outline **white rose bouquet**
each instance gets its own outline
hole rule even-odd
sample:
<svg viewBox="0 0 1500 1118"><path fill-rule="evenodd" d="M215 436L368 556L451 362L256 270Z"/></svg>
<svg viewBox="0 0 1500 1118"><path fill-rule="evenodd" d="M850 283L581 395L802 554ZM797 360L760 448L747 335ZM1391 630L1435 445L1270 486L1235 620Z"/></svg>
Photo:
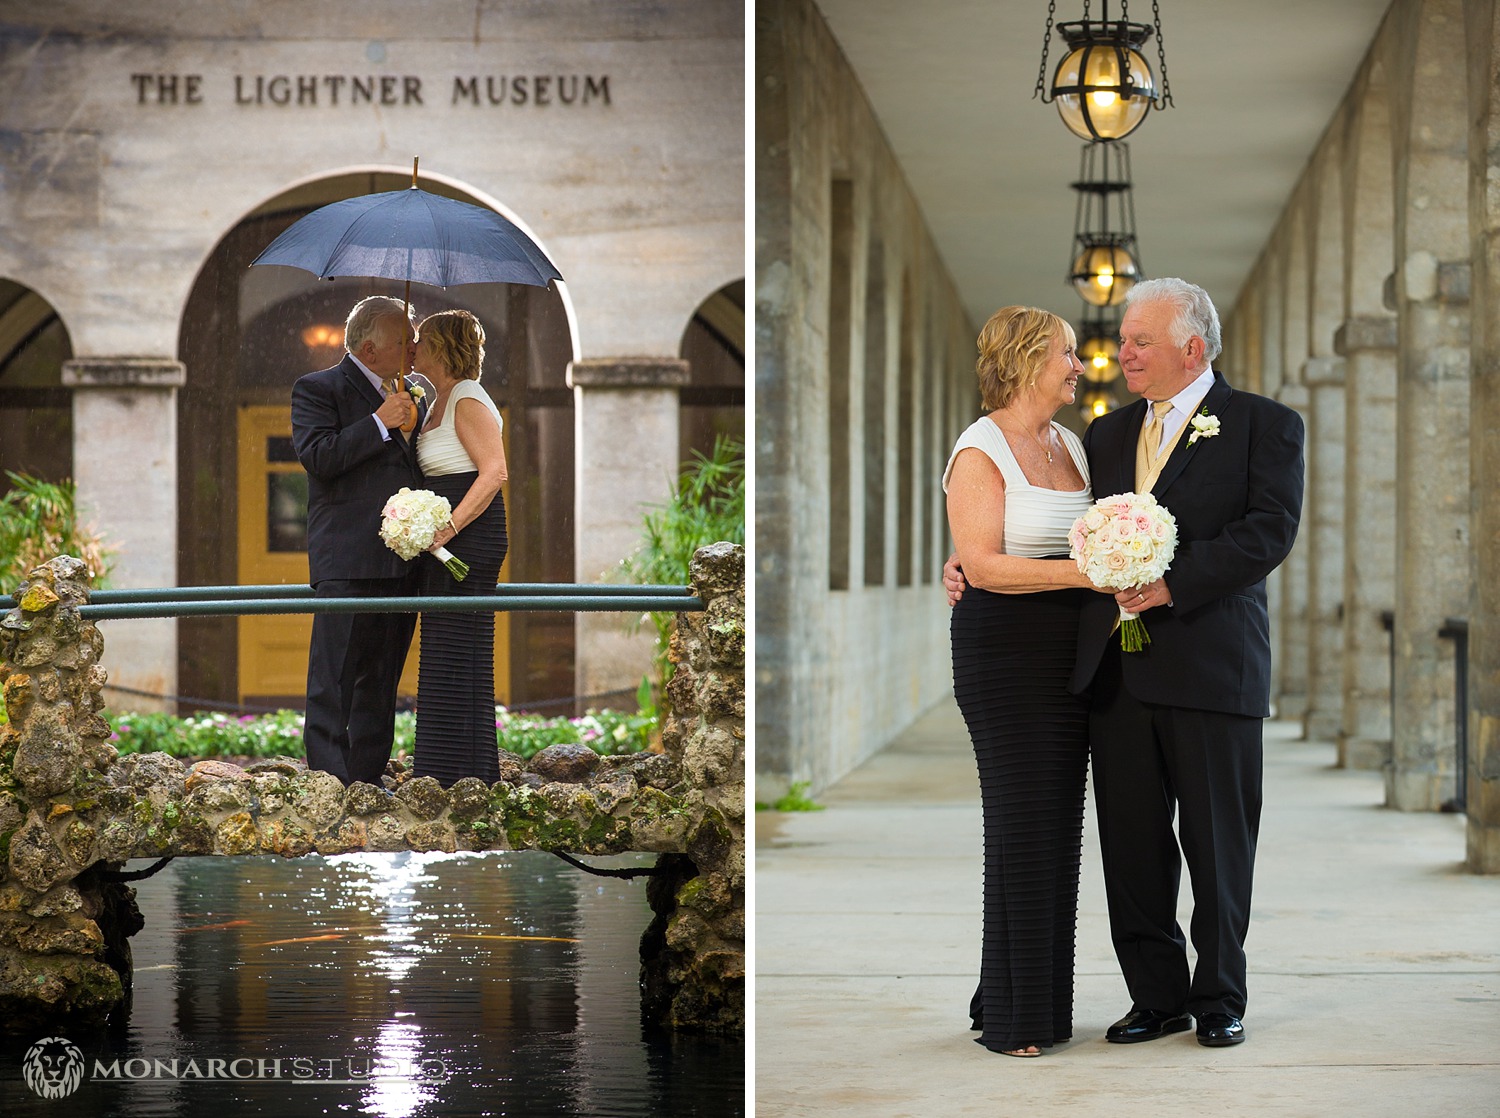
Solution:
<svg viewBox="0 0 1500 1118"><path fill-rule="evenodd" d="M1079 570L1097 585L1117 590L1146 584L1161 578L1169 568L1178 541L1174 516L1150 494L1125 493L1101 499L1074 523L1069 535L1070 555L1078 564ZM1138 653L1151 639L1138 615L1121 608L1121 649Z"/></svg>
<svg viewBox="0 0 1500 1118"><path fill-rule="evenodd" d="M436 532L449 523L452 513L450 501L427 490L414 490L404 486L389 499L383 509L380 536L389 547L407 561L428 550L443 564L456 580L462 581L469 572L469 566L444 548L432 546Z"/></svg>

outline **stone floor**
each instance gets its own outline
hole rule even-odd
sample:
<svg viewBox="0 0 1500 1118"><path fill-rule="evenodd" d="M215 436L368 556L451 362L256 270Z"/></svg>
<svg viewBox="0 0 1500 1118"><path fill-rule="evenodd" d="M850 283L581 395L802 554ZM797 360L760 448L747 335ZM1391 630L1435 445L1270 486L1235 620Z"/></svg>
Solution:
<svg viewBox="0 0 1500 1118"><path fill-rule="evenodd" d="M882 752L823 795L821 813L757 815L754 1019L756 1116L946 1117L950 1115L1195 1118L1218 1113L1295 1118L1358 1114L1362 1118L1500 1115L1500 879L1463 873L1464 817L1386 811L1379 775L1334 769L1331 744L1298 741L1292 723L1267 723L1266 794L1251 933L1248 1041L1235 1049L1203 1049L1190 1032L1135 1046L1109 1045L1102 1033L1129 1005L1110 947L1090 802L1080 903L1074 1040L1033 1061L1007 1058L973 1044L966 1013L979 955L980 821L972 754L955 706L945 701Z"/></svg>

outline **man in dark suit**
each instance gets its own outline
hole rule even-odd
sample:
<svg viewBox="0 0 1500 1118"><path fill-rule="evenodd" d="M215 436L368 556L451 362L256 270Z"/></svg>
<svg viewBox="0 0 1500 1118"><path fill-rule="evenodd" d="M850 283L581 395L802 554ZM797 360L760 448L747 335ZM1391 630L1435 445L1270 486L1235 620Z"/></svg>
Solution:
<svg viewBox="0 0 1500 1118"><path fill-rule="evenodd" d="M346 357L337 366L300 377L292 389L293 447L309 478L308 543L311 583L318 597L384 597L413 593L410 568L379 536L383 505L401 487L421 488L422 479L416 456L416 440L426 409L425 401L413 399L406 375L412 364L414 329L403 301L374 295L352 309L345 326ZM415 627L415 614L314 614L309 660L304 740L309 768L333 773L346 784L361 781L379 786L391 754L397 686ZM418 421L408 435L400 429L415 415Z"/></svg>
<svg viewBox="0 0 1500 1118"><path fill-rule="evenodd" d="M1082 612L1072 690L1090 697L1090 749L1112 939L1133 1003L1130 1012L1106 1031L1111 1043L1141 1042L1188 1029L1196 1017L1198 1043L1216 1047L1241 1043L1247 994L1244 944L1250 915L1252 875L1261 806L1263 719L1269 716L1271 650L1265 579L1293 547L1303 499L1303 423L1294 411L1270 399L1234 389L1210 367L1221 347L1219 318L1206 291L1176 278L1136 284L1126 302L1119 359L1129 389L1145 399L1094 420L1083 438L1095 496L1150 491L1176 518L1180 543L1164 579L1113 595L1095 594ZM1182 859L1186 858L1195 902L1190 932L1198 958L1190 977L1184 936L1175 918ZM1151 642L1138 652L1122 652L1118 635L1119 606L1142 615ZM951 595L963 585L951 563L944 576Z"/></svg>
<svg viewBox="0 0 1500 1118"><path fill-rule="evenodd" d="M1269 716L1271 655L1265 579L1287 556L1295 539L1303 498L1303 424L1296 412L1270 399L1234 389L1210 367L1220 348L1219 318L1206 292L1179 279L1138 283L1127 300L1119 359L1129 389L1146 399L1095 420L1084 435L1094 492L1101 497L1127 491L1150 492L1175 516L1180 538L1166 577L1148 585L1093 599L1083 612L1072 690L1090 694L1090 743L1112 938L1133 1002L1130 1014L1109 1028L1106 1039L1119 1043L1143 1041L1185 1029L1195 1016L1199 1043L1222 1047L1242 1042L1246 994L1245 938L1250 915L1252 874L1261 806L1263 719ZM1194 896L1191 936L1198 956L1191 978L1176 910L1181 861L1173 824L1174 806ZM1118 606L1143 614L1151 642L1139 653L1122 652L1115 633Z"/></svg>

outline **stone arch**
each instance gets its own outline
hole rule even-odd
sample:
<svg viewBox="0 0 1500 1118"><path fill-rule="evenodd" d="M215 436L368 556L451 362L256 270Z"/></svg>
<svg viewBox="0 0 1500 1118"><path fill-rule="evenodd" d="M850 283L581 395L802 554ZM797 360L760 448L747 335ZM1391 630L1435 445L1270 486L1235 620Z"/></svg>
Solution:
<svg viewBox="0 0 1500 1118"><path fill-rule="evenodd" d="M57 482L73 474L71 392L63 385L62 366L74 356L71 335L54 303L40 292L16 280L0 277L0 471L20 472ZM8 482L0 480L0 490L8 489Z"/></svg>
<svg viewBox="0 0 1500 1118"><path fill-rule="evenodd" d="M1308 617L1309 630L1307 708L1303 718L1305 737L1316 740L1334 740L1342 718L1344 530L1344 492L1346 465L1346 433L1345 358L1335 353L1336 339L1344 320L1344 254L1343 125L1337 120L1309 170L1307 244L1310 287L1307 309L1308 357L1302 372L1308 391L1307 483L1302 536L1309 544Z"/></svg>
<svg viewBox="0 0 1500 1118"><path fill-rule="evenodd" d="M678 356L687 362L688 381L679 391L679 459L685 463L691 461L693 453L709 454L720 434L743 441L745 437L745 282L743 277L726 282L699 303L682 333Z"/></svg>
<svg viewBox="0 0 1500 1118"><path fill-rule="evenodd" d="M1344 157L1345 214L1344 265L1346 311L1338 348L1345 358L1346 408L1345 508L1393 507L1396 497L1395 456L1397 327L1388 298L1388 280L1394 265L1394 191L1389 68L1379 43L1351 91ZM1379 771L1390 757L1390 646L1382 615L1395 607L1396 525L1392 516L1372 525L1368 516L1344 520L1343 704L1337 739L1340 765ZM1393 33L1387 24L1381 36Z"/></svg>
<svg viewBox="0 0 1500 1118"><path fill-rule="evenodd" d="M1308 310L1308 329L1310 352L1313 357L1330 357L1334 351L1335 336L1344 318L1344 208L1342 127L1337 120L1329 132L1327 141L1309 169L1311 216L1307 228L1311 289Z"/></svg>
<svg viewBox="0 0 1500 1118"><path fill-rule="evenodd" d="M409 187L411 174L384 167L354 167L296 180L240 216L206 254L184 303L177 352L187 372L178 398L180 582L211 585L301 580L306 573L247 575L245 520L258 500L295 508L296 462L282 463L290 492L259 499L249 492L244 443L251 440L274 452L275 431L248 433L250 420L289 427L290 387L298 375L331 365L342 358L342 324L350 305L367 294L404 295L401 281L352 277L325 282L297 269L247 266L273 238L311 210L341 199ZM478 314L489 335L484 385L506 416L506 446L513 483L506 490L512 542L502 578L523 582L573 581L574 395L567 381L567 367L577 352L577 330L565 288L473 284L446 290L414 283L410 296L419 316L458 305ZM204 617L179 624L178 694L196 699L261 706L301 706L295 663L248 687L236 620ZM562 699L573 695L573 630L570 616L517 615L510 619L510 638L497 641L497 662L509 657L513 670L501 673L499 693L512 704ZM443 178L422 176L424 190L476 204L491 202L478 192ZM272 662L302 655L289 635ZM261 464L273 489L278 470L267 460Z"/></svg>
<svg viewBox="0 0 1500 1118"><path fill-rule="evenodd" d="M1259 380L1256 390L1266 395L1278 396L1280 388L1288 376L1283 345L1285 334L1285 261L1287 233L1284 221L1268 245L1259 273L1258 291L1259 313L1259 360L1256 364Z"/></svg>
<svg viewBox="0 0 1500 1118"><path fill-rule="evenodd" d="M1386 315L1385 282L1394 264L1393 228L1394 196L1391 114L1387 67L1378 60L1362 72L1350 92L1344 151L1344 281L1346 317Z"/></svg>
<svg viewBox="0 0 1500 1118"><path fill-rule="evenodd" d="M1310 354L1309 323L1309 302L1311 293L1308 235L1309 214L1305 199L1308 192L1304 187L1295 196L1284 221L1285 231L1281 244L1282 293L1281 340L1280 350L1285 383L1303 383L1303 364Z"/></svg>

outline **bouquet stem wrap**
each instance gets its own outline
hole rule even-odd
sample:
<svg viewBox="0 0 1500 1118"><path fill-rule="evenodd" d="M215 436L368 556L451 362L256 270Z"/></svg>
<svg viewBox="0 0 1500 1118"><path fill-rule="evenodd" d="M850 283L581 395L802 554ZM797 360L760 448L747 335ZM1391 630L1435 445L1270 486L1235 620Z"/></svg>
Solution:
<svg viewBox="0 0 1500 1118"><path fill-rule="evenodd" d="M430 548L430 553L437 559L443 563L445 567L458 582L464 580L469 572L469 566L446 549L440 545Z"/></svg>
<svg viewBox="0 0 1500 1118"><path fill-rule="evenodd" d="M1101 499L1074 524L1069 534L1070 554L1080 569L1096 586L1117 590L1146 585L1163 577L1176 551L1177 531L1174 517L1149 494L1126 493ZM1123 652L1139 652L1152 641L1140 616L1120 606L1120 639Z"/></svg>
<svg viewBox="0 0 1500 1118"><path fill-rule="evenodd" d="M441 546L433 547L433 540L439 530L450 523L452 511L449 500L427 490L413 490L404 486L389 499L383 510L380 534L383 541L403 559L408 560L427 550L446 567L455 580L462 581L470 571L468 565Z"/></svg>
<svg viewBox="0 0 1500 1118"><path fill-rule="evenodd" d="M1122 651L1139 652L1148 644L1152 642L1144 623L1138 615L1120 607L1120 634Z"/></svg>

